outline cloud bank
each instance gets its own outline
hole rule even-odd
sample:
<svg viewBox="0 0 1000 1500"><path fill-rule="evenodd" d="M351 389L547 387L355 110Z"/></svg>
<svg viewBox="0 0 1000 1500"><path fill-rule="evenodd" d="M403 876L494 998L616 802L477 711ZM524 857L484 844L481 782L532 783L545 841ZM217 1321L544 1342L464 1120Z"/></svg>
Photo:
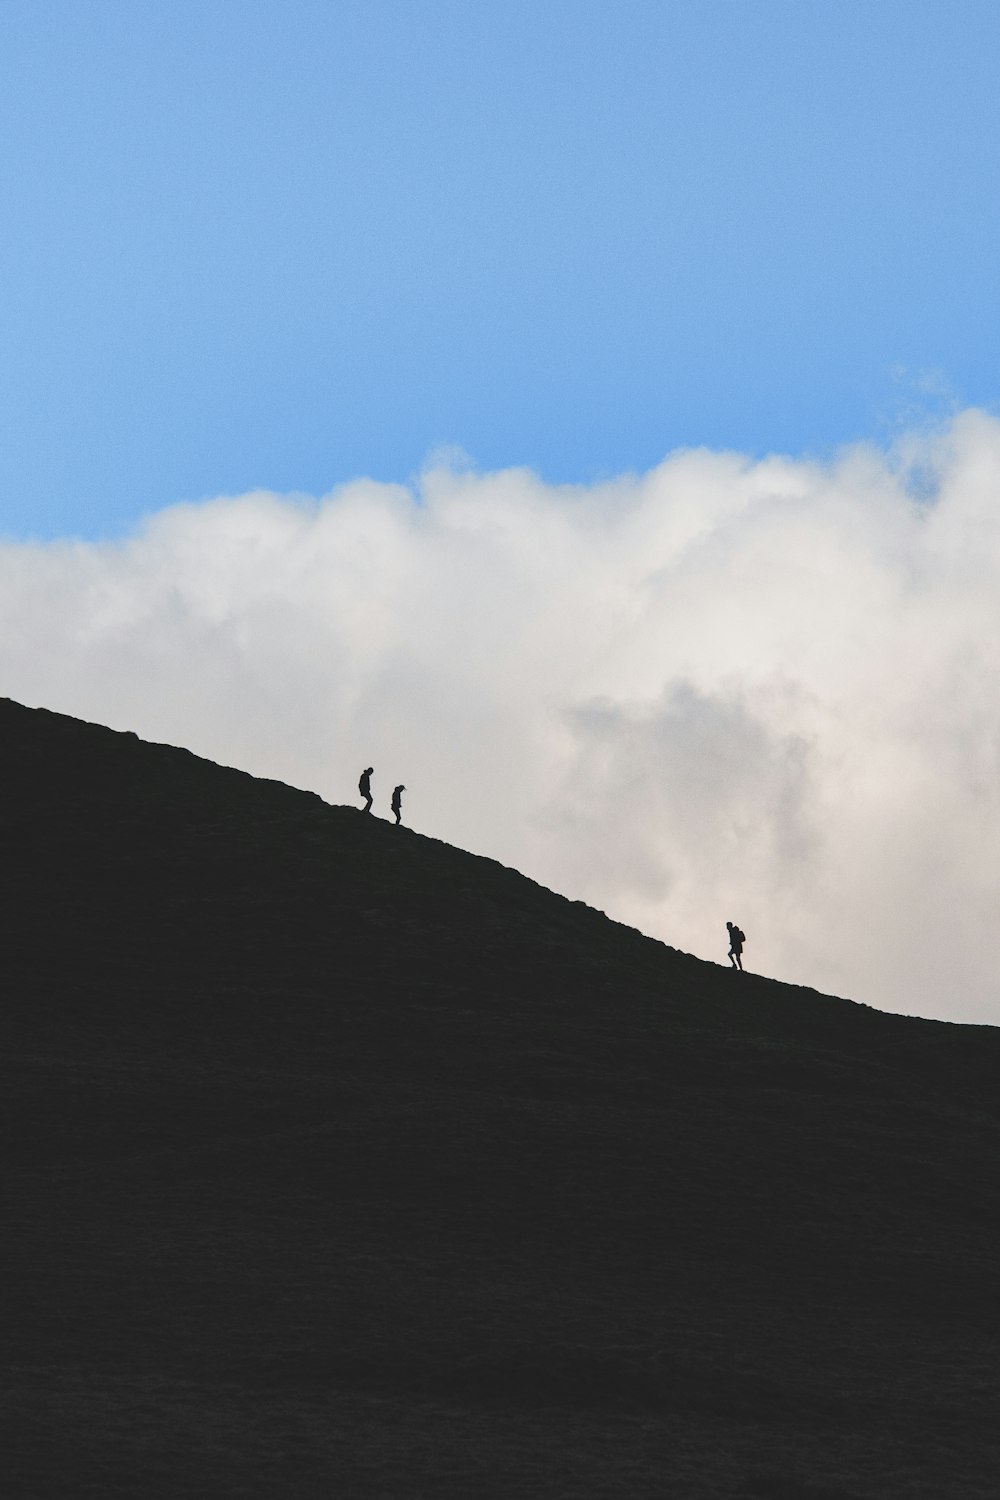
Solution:
<svg viewBox="0 0 1000 1500"><path fill-rule="evenodd" d="M404 819L416 828L501 860L684 949L725 962L727 918L745 928L747 967L899 1011L1000 1024L994 972L1000 899L1000 421L968 410L938 433L908 436L888 452L855 446L828 463L702 451L677 451L651 472L582 488L549 486L525 470L486 474L435 467L414 490L359 480L319 500L260 492L166 509L122 543L0 544L0 692L311 788L332 802L353 802L360 768L373 764L376 810L387 816L391 786L405 781Z"/></svg>

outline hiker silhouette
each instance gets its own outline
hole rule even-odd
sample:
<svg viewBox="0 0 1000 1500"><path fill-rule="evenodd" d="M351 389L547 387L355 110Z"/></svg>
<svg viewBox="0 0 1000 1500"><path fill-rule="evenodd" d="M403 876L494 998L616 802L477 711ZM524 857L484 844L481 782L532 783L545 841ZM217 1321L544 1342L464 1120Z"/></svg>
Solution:
<svg viewBox="0 0 1000 1500"><path fill-rule="evenodd" d="M729 933L730 941L729 955L732 966L742 971L742 948L746 939L745 935L737 925L730 921L726 925Z"/></svg>
<svg viewBox="0 0 1000 1500"><path fill-rule="evenodd" d="M370 779L373 772L373 767L368 767L363 772L359 780L358 787L360 795L366 800L366 805L363 812L370 813L373 801L370 784Z"/></svg>
<svg viewBox="0 0 1000 1500"><path fill-rule="evenodd" d="M395 787L393 792L391 804L391 809L395 815L396 826L401 822L401 793L407 789L402 784Z"/></svg>

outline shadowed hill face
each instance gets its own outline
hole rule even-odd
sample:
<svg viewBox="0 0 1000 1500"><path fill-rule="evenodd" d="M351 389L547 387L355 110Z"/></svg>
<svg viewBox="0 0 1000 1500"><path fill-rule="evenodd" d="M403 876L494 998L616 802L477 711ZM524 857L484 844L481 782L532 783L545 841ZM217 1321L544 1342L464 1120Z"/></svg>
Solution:
<svg viewBox="0 0 1000 1500"><path fill-rule="evenodd" d="M102 1494L489 1495L993 1495L1000 1133L997 1032L896 1017L686 957L497 866L378 819L130 737L0 700L0 818L5 966L4 1129L12 1195L4 1257L7 1450L23 1495L65 1495L68 1476Z"/></svg>

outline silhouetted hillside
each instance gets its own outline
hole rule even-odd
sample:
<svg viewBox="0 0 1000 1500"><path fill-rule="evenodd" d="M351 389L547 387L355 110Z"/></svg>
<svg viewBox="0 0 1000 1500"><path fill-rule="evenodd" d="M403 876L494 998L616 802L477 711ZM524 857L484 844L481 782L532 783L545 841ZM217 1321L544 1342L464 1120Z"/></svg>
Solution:
<svg viewBox="0 0 1000 1500"><path fill-rule="evenodd" d="M540 888L517 873L417 834L169 748L0 700L4 1041L3 1494L18 1497L682 1497L995 1498L1000 1489L997 1429L1000 1031L907 1019L698 961Z"/></svg>

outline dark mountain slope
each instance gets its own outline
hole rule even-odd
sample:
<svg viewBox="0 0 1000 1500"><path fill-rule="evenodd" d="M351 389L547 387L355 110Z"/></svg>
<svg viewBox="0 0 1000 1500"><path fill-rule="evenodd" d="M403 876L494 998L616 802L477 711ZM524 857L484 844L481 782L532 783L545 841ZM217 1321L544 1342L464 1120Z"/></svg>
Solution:
<svg viewBox="0 0 1000 1500"><path fill-rule="evenodd" d="M6 1494L13 1496L532 1496L995 1497L1000 1490L996 1413L1000 1031L901 1018L702 962L651 941L490 862L280 785L5 700L0 705L6 1208L2 1267Z"/></svg>

